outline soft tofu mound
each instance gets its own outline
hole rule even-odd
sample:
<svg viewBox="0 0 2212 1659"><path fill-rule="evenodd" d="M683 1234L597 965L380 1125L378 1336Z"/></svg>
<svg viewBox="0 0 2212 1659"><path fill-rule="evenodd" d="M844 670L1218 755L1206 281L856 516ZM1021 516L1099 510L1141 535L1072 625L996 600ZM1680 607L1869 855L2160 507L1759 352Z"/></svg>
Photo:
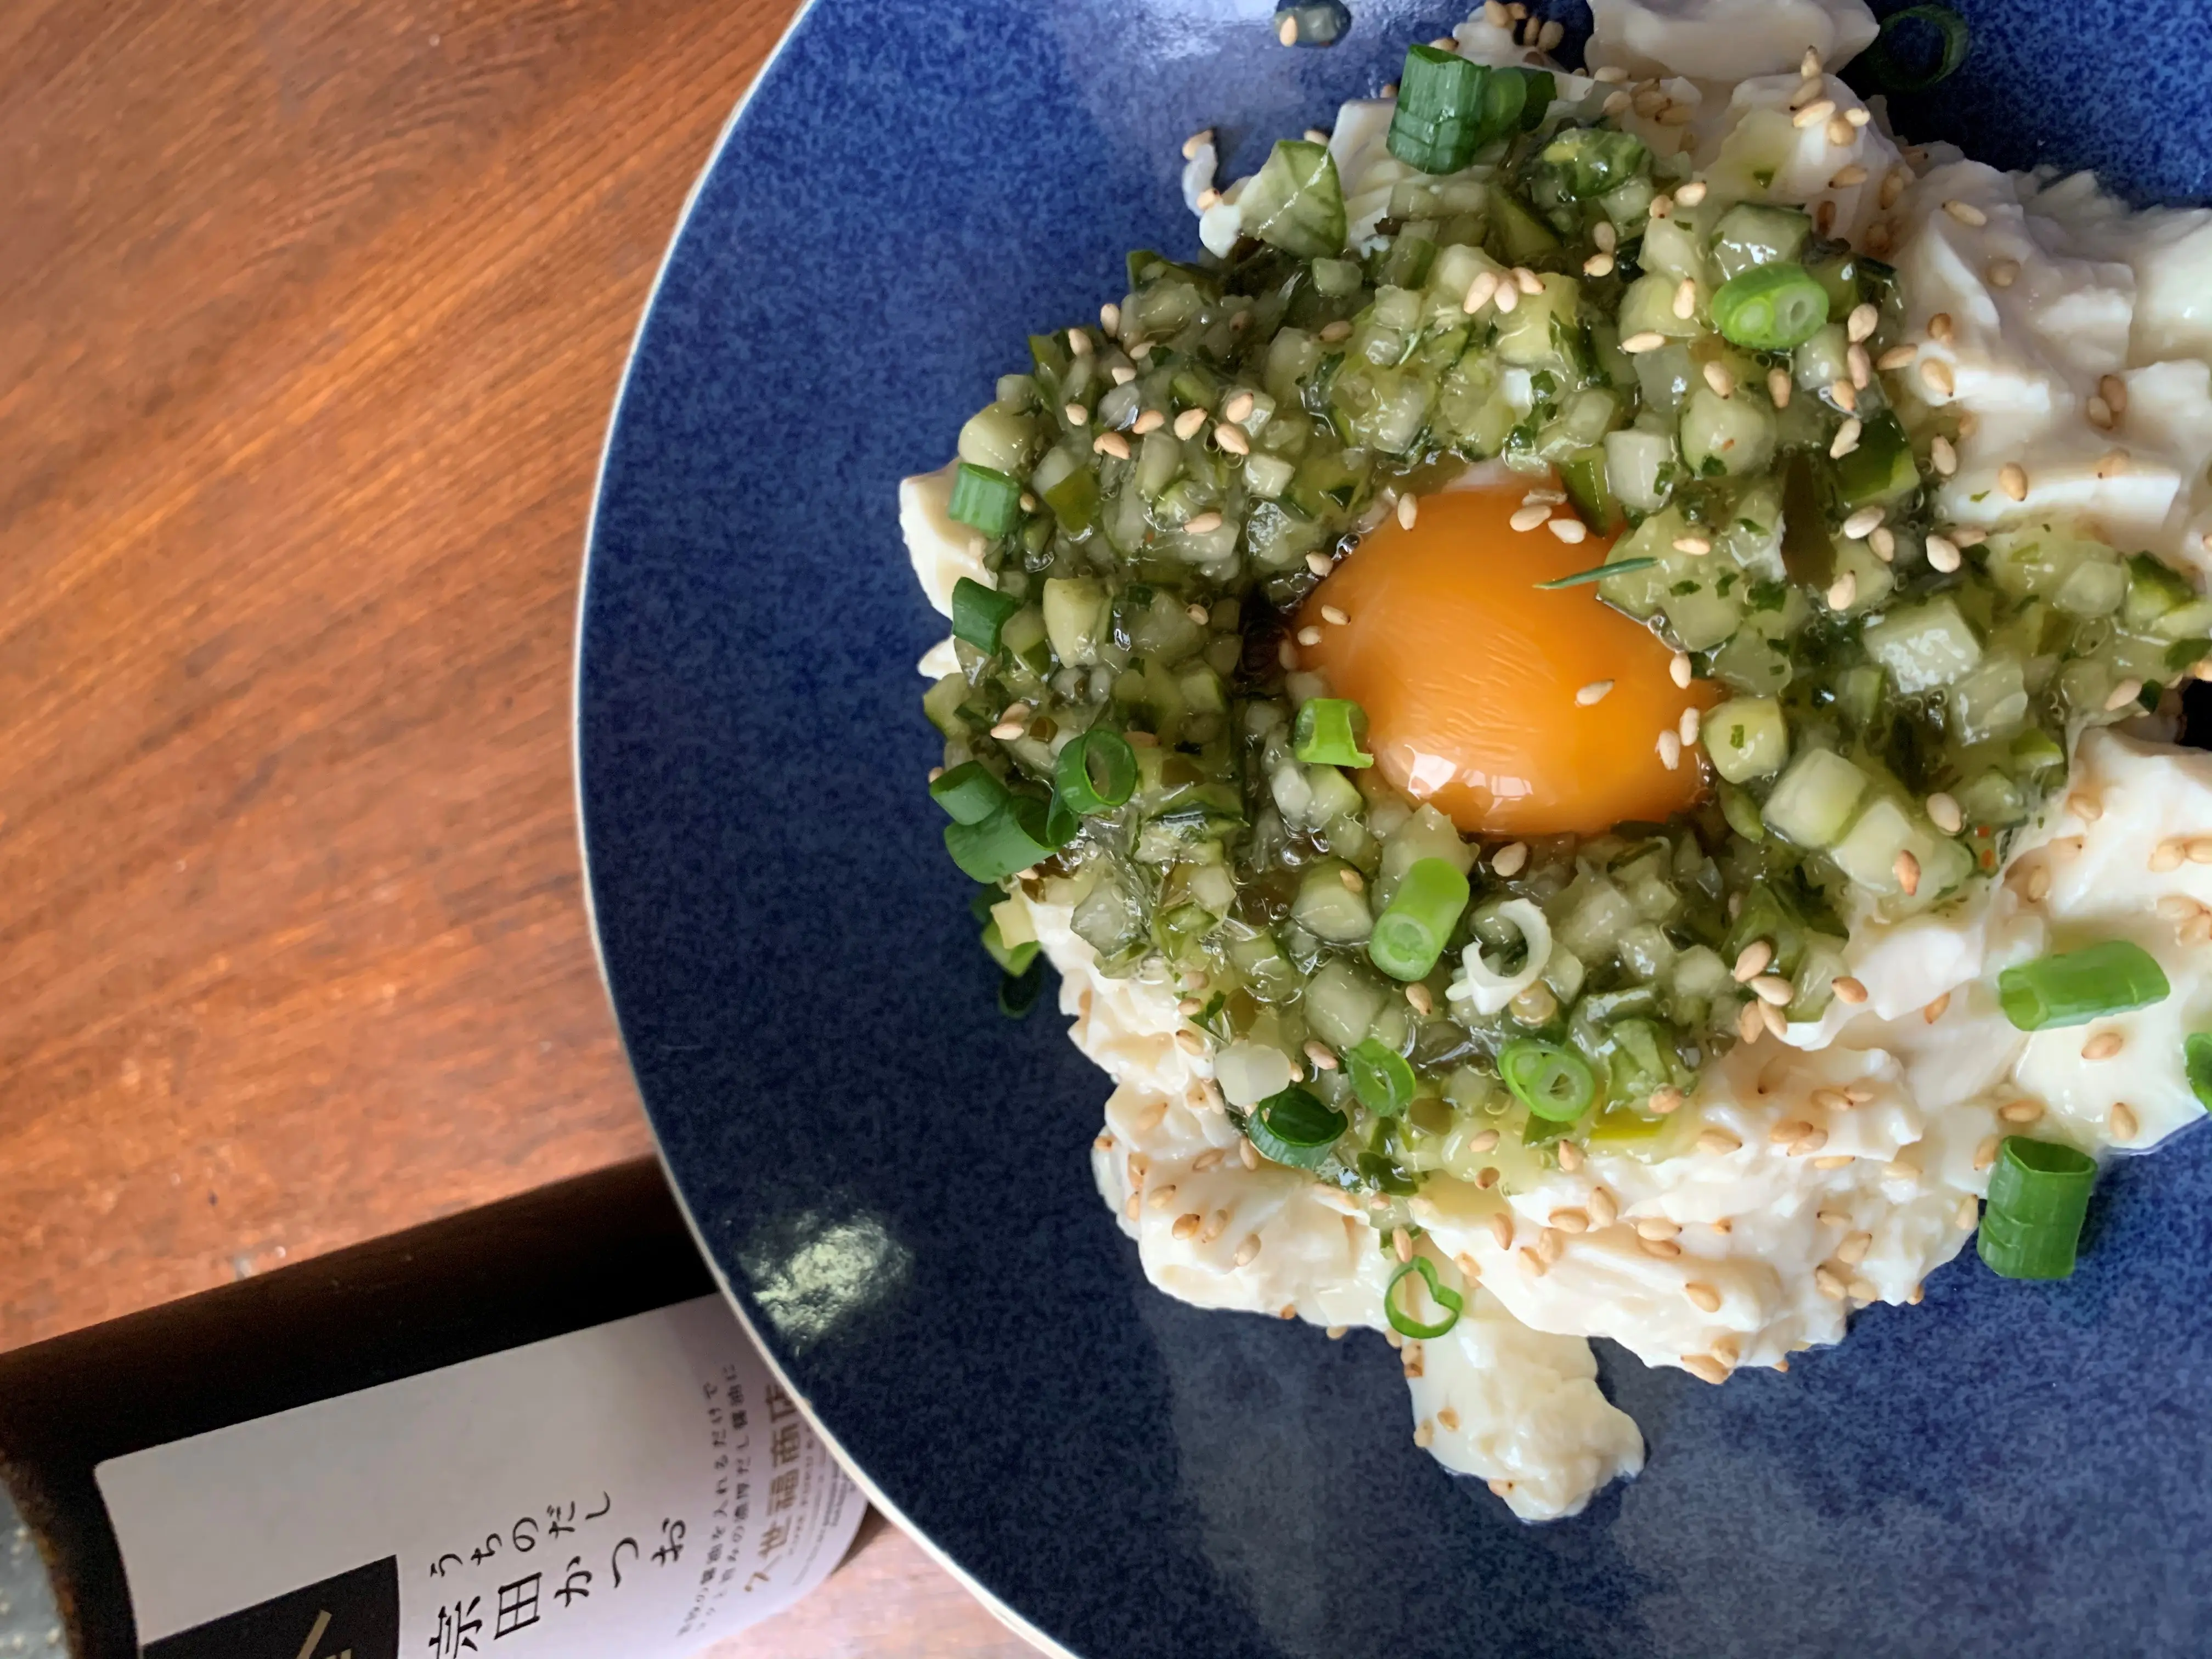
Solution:
<svg viewBox="0 0 2212 1659"><path fill-rule="evenodd" d="M1646 1141L1591 1148L1571 1170L1501 1145L1430 1176L1412 1207L1445 1279L1466 1291L1466 1313L1444 1338L1401 1343L1417 1440L1452 1470L1481 1476L1524 1519L1572 1515L1611 1478L1641 1469L1642 1437L1598 1389L1588 1337L1611 1337L1649 1364L1680 1366L1710 1380L1842 1337L1853 1307L1919 1301L1923 1279L1967 1243L2007 1105L2039 1108L2038 1134L2094 1151L2147 1148L2203 1115L2181 1072L2183 1036L2212 1023L2212 977L2197 921L2212 911L2212 866L2186 858L2188 842L2212 835L2212 757L2102 729L2077 740L2067 793L2019 838L2002 879L1942 910L1855 928L1845 957L1868 997L1708 1066L1692 1099ZM1949 339L1925 349L1951 368L1952 398L1976 421L1943 505L1960 523L2000 525L2057 512L2089 521L2110 540L2204 567L2212 509L2212 214L2124 211L2087 180L2009 174L1937 153L1888 211L1915 337L1947 312ZM1352 1198L1302 1172L1258 1160L1221 1104L1210 1056L1180 1046L1179 992L1163 973L1108 979L1071 926L1072 883L1036 883L1024 902L1061 983L1073 1039L1114 1080L1093 1173L1153 1284L1196 1305L1389 1331L1381 1301L1395 1263ZM1850 153L1808 143L1787 118L1805 48L1840 64L1875 33L1859 0L1596 0L1592 62L1662 77L1691 121L1626 123L1662 155L1683 151L1744 194L1803 204L1848 160L1867 167L1867 185L1833 191L1839 235L1867 224L1900 151L1875 121L1861 127ZM2166 1002L2085 1028L2022 1035L1997 1010L1998 971L2049 951L2118 936L2157 957L2174 986ZM941 611L958 575L982 575L973 537L945 514L951 469L904 484L900 516L919 580ZM1332 135L1354 242L1371 233L1403 168L1384 148L1391 103L1346 105ZM1488 62L1540 62L1478 17L1456 32L1468 54ZM1237 238L1239 180L1201 215L1200 236L1218 252ZM2125 383L2126 417L2114 433L2083 418L2108 375ZM2001 460L2023 459L2030 491L2016 502L1995 486ZM1194 210L1215 167L1206 144L1184 179ZM1606 85L1562 72L1561 98L1602 100ZM2123 1040L2116 1056L2085 1060L2084 1042L2107 1031ZM951 671L949 642L923 661L926 673ZM1823 93L1850 111L1856 97L1832 78Z"/></svg>

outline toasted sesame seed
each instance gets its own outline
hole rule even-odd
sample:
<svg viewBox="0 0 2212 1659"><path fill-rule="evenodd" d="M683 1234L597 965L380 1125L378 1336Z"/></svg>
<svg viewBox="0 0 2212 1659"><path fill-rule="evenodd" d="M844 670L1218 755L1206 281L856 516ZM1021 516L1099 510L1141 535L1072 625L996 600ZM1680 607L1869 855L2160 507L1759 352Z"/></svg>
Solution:
<svg viewBox="0 0 2212 1659"><path fill-rule="evenodd" d="M1727 368L1717 361L1709 361L1703 366L1702 375L1707 386L1718 396L1724 398L1732 397L1735 388L1735 381Z"/></svg>
<svg viewBox="0 0 2212 1659"><path fill-rule="evenodd" d="M1224 421L1216 425L1212 434L1217 444L1224 452L1240 456L1249 455L1250 450L1250 441L1241 427Z"/></svg>
<svg viewBox="0 0 2212 1659"><path fill-rule="evenodd" d="M1674 204L1671 197L1664 193L1660 193L1653 198L1647 210L1649 216L1654 220L1663 220L1670 216L1673 211Z"/></svg>
<svg viewBox="0 0 2212 1659"><path fill-rule="evenodd" d="M1910 344L1900 344L1887 349L1875 362L1875 367L1884 372L1892 372L1910 366L1917 354L1917 349Z"/></svg>
<svg viewBox="0 0 2212 1659"><path fill-rule="evenodd" d="M1962 562L1962 555L1957 545L1950 539L1942 536L1931 534L1926 538L1925 551L1930 567L1941 574L1950 574L1959 570Z"/></svg>
<svg viewBox="0 0 2212 1659"><path fill-rule="evenodd" d="M1410 1261L1413 1255L1413 1244L1410 1234L1406 1227L1401 1225L1393 1229L1391 1235L1391 1243L1393 1250L1401 1263Z"/></svg>
<svg viewBox="0 0 2212 1659"><path fill-rule="evenodd" d="M1917 1182L1921 1173L1917 1166L1905 1158L1899 1158L1886 1164L1882 1171L1882 1178L1886 1181L1894 1181L1905 1182Z"/></svg>
<svg viewBox="0 0 2212 1659"><path fill-rule="evenodd" d="M1183 411L1176 416L1174 424L1175 434L1180 439L1188 440L1195 435L1206 422L1208 413L1202 408L1192 408Z"/></svg>
<svg viewBox="0 0 2212 1659"><path fill-rule="evenodd" d="M1987 225L1987 216L1983 210L1970 203L1954 198L1943 202L1942 210L1957 222L1971 227L1978 228Z"/></svg>
<svg viewBox="0 0 2212 1659"><path fill-rule="evenodd" d="M1753 993L1762 1000L1778 1006L1786 1006L1796 999L1795 988L1788 979L1778 975L1761 974L1755 975L1747 982Z"/></svg>
<svg viewBox="0 0 2212 1659"><path fill-rule="evenodd" d="M1479 1189L1486 1190L1496 1185L1500 1176L1500 1171L1494 1166L1485 1166L1477 1171L1474 1183Z"/></svg>
<svg viewBox="0 0 2212 1659"><path fill-rule="evenodd" d="M1546 526L1562 543L1577 545L1587 538L1588 528L1579 519L1564 515L1548 519Z"/></svg>
<svg viewBox="0 0 2212 1659"><path fill-rule="evenodd" d="M1680 1231L1680 1224L1663 1216L1652 1216L1638 1218L1632 1225L1638 1238L1649 1241L1663 1241L1674 1238Z"/></svg>
<svg viewBox="0 0 2212 1659"><path fill-rule="evenodd" d="M1856 161L1847 164L1830 178L1829 187L1832 189L1848 188L1864 183L1869 176L1866 168Z"/></svg>
<svg viewBox="0 0 2212 1659"><path fill-rule="evenodd" d="M1277 29L1277 38L1281 45L1287 47L1295 46L1299 37L1298 20L1295 12L1285 12Z"/></svg>
<svg viewBox="0 0 2212 1659"><path fill-rule="evenodd" d="M1478 311L1493 297L1499 284L1498 274L1495 271L1485 270L1479 273L1470 284L1462 301L1463 313L1471 314Z"/></svg>
<svg viewBox="0 0 2212 1659"><path fill-rule="evenodd" d="M1410 493L1400 497L1395 510L1397 521L1403 529L1411 530L1416 523L1419 509L1418 499Z"/></svg>
<svg viewBox="0 0 2212 1659"><path fill-rule="evenodd" d="M1812 1129L1812 1125L1801 1120L1784 1120L1773 1126L1769 1132L1770 1144L1785 1146Z"/></svg>
<svg viewBox="0 0 2212 1659"><path fill-rule="evenodd" d="M1669 677L1679 688L1687 689L1693 677L1693 666L1686 653L1676 653L1670 659Z"/></svg>
<svg viewBox="0 0 2212 1659"><path fill-rule="evenodd" d="M1514 1234L1514 1227L1512 1218L1509 1212L1502 1210L1492 1212L1488 1224L1494 1240L1501 1250L1511 1248Z"/></svg>
<svg viewBox="0 0 2212 1659"><path fill-rule="evenodd" d="M1672 313L1678 319L1687 320L1694 315L1698 300L1698 288L1694 279L1684 277L1678 285L1672 301Z"/></svg>
<svg viewBox="0 0 2212 1659"><path fill-rule="evenodd" d="M1997 483L2005 495L2015 501L2024 501L2028 494L2029 482L2024 468L2016 462L2007 462L1999 468Z"/></svg>
<svg viewBox="0 0 2212 1659"><path fill-rule="evenodd" d="M2130 1141L2136 1138L2141 1129L2135 1111L2124 1103L2115 1103L2110 1110L2109 1123L2112 1138L2119 1141Z"/></svg>
<svg viewBox="0 0 2212 1659"><path fill-rule="evenodd" d="M1812 1167L1822 1170L1832 1170L1849 1166L1854 1160L1852 1155L1847 1154L1830 1154L1814 1158L1811 1160Z"/></svg>
<svg viewBox="0 0 2212 1659"><path fill-rule="evenodd" d="M1603 700L1615 686L1615 680L1603 679L1589 683L1579 688L1575 696L1575 701L1580 706L1592 706Z"/></svg>
<svg viewBox="0 0 2212 1659"><path fill-rule="evenodd" d="M2107 711L2116 711L2138 700L2142 689L2142 682L2138 678L2130 678L2120 680L2106 699L2105 707Z"/></svg>
<svg viewBox="0 0 2212 1659"><path fill-rule="evenodd" d="M1656 745L1657 755L1663 767L1669 771L1679 769L1682 757L1682 744L1679 736L1674 730L1662 730L1657 736Z"/></svg>
<svg viewBox="0 0 2212 1659"><path fill-rule="evenodd" d="M1847 1292L1844 1278L1825 1265L1814 1269L1814 1281L1820 1293L1830 1299L1842 1300Z"/></svg>
<svg viewBox="0 0 2212 1659"><path fill-rule="evenodd" d="M2052 883L2051 872L2047 864L2039 862L2029 868L2023 886L2024 896L2031 902L2039 902L2047 896Z"/></svg>
<svg viewBox="0 0 2212 1659"><path fill-rule="evenodd" d="M2148 868L2154 872L2162 873L2179 869L2186 858L2184 845L2179 840L2169 839L2161 842L2154 848L2148 860Z"/></svg>
<svg viewBox="0 0 2212 1659"><path fill-rule="evenodd" d="M1952 1000L1952 992L1947 991L1939 994L1922 1008L1923 1023L1931 1024L1937 1022L1948 1010Z"/></svg>
<svg viewBox="0 0 2212 1659"><path fill-rule="evenodd" d="M1548 1226L1562 1233L1577 1234L1586 1232L1590 1226L1590 1218L1586 1210L1572 1207L1564 1207L1552 1212L1547 1218Z"/></svg>
<svg viewBox="0 0 2212 1659"><path fill-rule="evenodd" d="M1847 538L1863 538L1882 522L1884 510L1881 507L1869 507L1854 513L1843 522L1842 532Z"/></svg>
<svg viewBox="0 0 2212 1659"><path fill-rule="evenodd" d="M1159 428L1167 422L1164 412L1156 409L1143 410L1133 422L1131 430L1137 435L1142 436Z"/></svg>
<svg viewBox="0 0 2212 1659"><path fill-rule="evenodd" d="M1772 1004L1761 1000L1753 1004L1764 1027L1770 1034L1778 1038L1786 1036L1787 1022L1782 1010Z"/></svg>
<svg viewBox="0 0 2212 1659"><path fill-rule="evenodd" d="M2034 1122L2042 1117L2045 1109L2041 1103L2030 1098L2021 1098L2009 1102L1997 1110L1997 1117L2008 1123L2023 1124Z"/></svg>
<svg viewBox="0 0 2212 1659"><path fill-rule="evenodd" d="M1760 1010L1763 1006L1755 998L1743 1004L1738 1017L1737 1028L1740 1040L1748 1045L1756 1043L1765 1033L1765 1026Z"/></svg>
<svg viewBox="0 0 2212 1659"><path fill-rule="evenodd" d="M1203 1218L1196 1212L1188 1212L1178 1217L1170 1228L1172 1237L1177 1239L1187 1239L1196 1234L1203 1224Z"/></svg>
<svg viewBox="0 0 2212 1659"><path fill-rule="evenodd" d="M1572 1174L1581 1169L1585 1159L1582 1146L1571 1140L1562 1140L1556 1145L1556 1154L1559 1166L1564 1170Z"/></svg>
<svg viewBox="0 0 2212 1659"><path fill-rule="evenodd" d="M1902 166L1891 168L1884 176L1877 193L1877 206L1886 211L1893 206L1911 179L1910 171Z"/></svg>
<svg viewBox="0 0 2212 1659"><path fill-rule="evenodd" d="M1524 1269L1533 1277L1542 1277L1547 1273L1550 1264L1536 1248L1525 1245L1518 1250L1517 1255Z"/></svg>
<svg viewBox="0 0 2212 1659"><path fill-rule="evenodd" d="M1668 1260L1679 1258L1682 1254L1681 1247L1671 1237L1639 1233L1638 1247L1641 1252L1654 1258Z"/></svg>
<svg viewBox="0 0 2212 1659"><path fill-rule="evenodd" d="M1802 130L1825 124L1837 109L1833 99L1818 98L1797 110L1792 118L1794 126Z"/></svg>
<svg viewBox="0 0 2212 1659"><path fill-rule="evenodd" d="M1131 452L1126 436L1117 432L1107 432L1097 434L1093 442L1094 452L1109 455L1119 459L1128 460Z"/></svg>
<svg viewBox="0 0 2212 1659"><path fill-rule="evenodd" d="M1678 1088L1668 1085L1654 1092L1648 1101L1649 1109L1654 1115L1668 1115L1678 1109L1683 1103L1683 1092Z"/></svg>
<svg viewBox="0 0 2212 1659"><path fill-rule="evenodd" d="M2190 839L2186 845L2186 854L2190 862L2203 865L2212 865L2212 836L2197 836Z"/></svg>
<svg viewBox="0 0 2212 1659"><path fill-rule="evenodd" d="M1008 720L1002 721L990 728L988 735L1000 742L1010 741L1025 735L1028 728L1024 720Z"/></svg>
<svg viewBox="0 0 2212 1659"><path fill-rule="evenodd" d="M2082 1060L2094 1061L2110 1059L2119 1054L2124 1046L2124 1038L2118 1031L2108 1030L2092 1036L2080 1050Z"/></svg>
<svg viewBox="0 0 2212 1659"><path fill-rule="evenodd" d="M1150 1206L1155 1210L1164 1210L1171 1201L1177 1190L1176 1184L1170 1182L1152 1190L1149 1200Z"/></svg>
<svg viewBox="0 0 2212 1659"><path fill-rule="evenodd" d="M1513 281L1521 293L1533 297L1542 295L1543 286L1540 277L1531 270L1524 266L1513 267L1510 273Z"/></svg>
<svg viewBox="0 0 2212 1659"><path fill-rule="evenodd" d="M1546 505L1523 506L1516 510L1509 518L1510 527L1515 531L1523 532L1531 532L1548 520L1551 515L1551 507Z"/></svg>
<svg viewBox="0 0 2212 1659"><path fill-rule="evenodd" d="M1257 1170L1260 1160L1256 1149L1249 1139L1239 1142L1238 1153L1240 1160L1248 1170Z"/></svg>
<svg viewBox="0 0 2212 1659"><path fill-rule="evenodd" d="M1893 863L1893 872L1899 888L1908 897L1917 893L1921 873L1919 861L1910 850L1900 849Z"/></svg>
<svg viewBox="0 0 2212 1659"><path fill-rule="evenodd" d="M1613 254L1601 252L1593 254L1583 262L1583 270L1587 276L1600 277L1611 274L1616 266Z"/></svg>
<svg viewBox="0 0 2212 1659"><path fill-rule="evenodd" d="M1839 459L1853 452L1857 447L1863 431L1863 422L1856 416L1850 416L1842 422L1831 445L1829 452L1832 459Z"/></svg>
<svg viewBox="0 0 2212 1659"><path fill-rule="evenodd" d="M2111 430L2116 423L2116 418L2107 401L2100 395L2091 394L2085 402L2085 416L2091 425L2101 430Z"/></svg>
<svg viewBox="0 0 2212 1659"><path fill-rule="evenodd" d="M1223 415L1228 422L1241 422L1249 417L1255 405L1255 398L1249 391L1239 391L1231 396L1223 409Z"/></svg>
<svg viewBox="0 0 2212 1659"><path fill-rule="evenodd" d="M1728 1365L1711 1354L1694 1354L1682 1356L1681 1367L1708 1384L1718 1385L1725 1382L1729 1373Z"/></svg>
<svg viewBox="0 0 2212 1659"><path fill-rule="evenodd" d="M1208 510L1194 516L1183 526L1187 532L1193 534L1207 534L1219 528L1224 521L1222 514L1217 511Z"/></svg>
<svg viewBox="0 0 2212 1659"><path fill-rule="evenodd" d="M1741 1149L1742 1145L1741 1139L1730 1132L1716 1127L1699 1133L1695 1143L1698 1150L1713 1156L1725 1156Z"/></svg>
<svg viewBox="0 0 2212 1659"><path fill-rule="evenodd" d="M1855 391L1866 389L1870 384L1872 377L1872 362L1864 346L1854 343L1847 349L1846 358L1849 380Z"/></svg>
<svg viewBox="0 0 2212 1659"><path fill-rule="evenodd" d="M1848 1110L1852 1103L1848 1095L1840 1090L1832 1088L1817 1088L1811 1091L1809 1097L1810 1103L1816 1109L1832 1111Z"/></svg>
<svg viewBox="0 0 2212 1659"><path fill-rule="evenodd" d="M1182 148L1182 155L1186 161L1194 159L1199 149L1213 142L1215 132L1213 128L1207 128L1193 133L1184 140Z"/></svg>
<svg viewBox="0 0 2212 1659"><path fill-rule="evenodd" d="M1847 570L1836 579L1827 591L1826 597L1827 605L1832 611L1842 611L1849 609L1856 599L1856 582L1855 574Z"/></svg>
<svg viewBox="0 0 2212 1659"><path fill-rule="evenodd" d="M1500 848L1492 859L1492 868L1500 877L1510 878L1518 873L1528 860L1529 849L1524 842L1514 842Z"/></svg>
<svg viewBox="0 0 2212 1659"><path fill-rule="evenodd" d="M1832 402L1846 412L1855 412L1856 408L1856 390L1849 380L1832 381L1827 388L1827 393Z"/></svg>
<svg viewBox="0 0 2212 1659"><path fill-rule="evenodd" d="M1878 526L1870 532L1867 539L1870 550L1885 563L1893 562L1896 549L1894 533L1884 526Z"/></svg>
<svg viewBox="0 0 2212 1659"><path fill-rule="evenodd" d="M1625 337L1620 343L1623 351L1634 355L1656 349L1666 344L1665 337L1654 331L1643 331Z"/></svg>
<svg viewBox="0 0 2212 1659"><path fill-rule="evenodd" d="M1923 382L1930 391L1945 397L1952 396L1955 390L1955 380L1949 365L1939 358L1925 358L1919 363L1919 373Z"/></svg>
<svg viewBox="0 0 2212 1659"><path fill-rule="evenodd" d="M1298 644L1310 647L1320 645L1323 636L1320 628L1310 625L1297 630L1296 636Z"/></svg>
<svg viewBox="0 0 2212 1659"><path fill-rule="evenodd" d="M1318 337L1325 343L1333 343L1347 337L1352 331L1352 324L1348 319L1339 319L1326 325L1318 331Z"/></svg>
<svg viewBox="0 0 2212 1659"><path fill-rule="evenodd" d="M1830 118L1826 125L1824 136L1831 147L1844 147L1854 143L1855 131L1853 125L1845 115L1839 114ZM1823 206L1831 206L1832 211L1832 204L1824 202Z"/></svg>

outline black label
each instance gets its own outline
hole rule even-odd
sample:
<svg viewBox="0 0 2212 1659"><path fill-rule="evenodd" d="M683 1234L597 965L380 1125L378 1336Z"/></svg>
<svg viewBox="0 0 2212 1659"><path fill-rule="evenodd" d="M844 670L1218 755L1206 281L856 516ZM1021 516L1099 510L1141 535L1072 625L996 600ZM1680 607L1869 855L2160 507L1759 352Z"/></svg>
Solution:
<svg viewBox="0 0 2212 1659"><path fill-rule="evenodd" d="M398 1659L399 1601L396 1557L389 1557L198 1626L143 1647L143 1659Z"/></svg>

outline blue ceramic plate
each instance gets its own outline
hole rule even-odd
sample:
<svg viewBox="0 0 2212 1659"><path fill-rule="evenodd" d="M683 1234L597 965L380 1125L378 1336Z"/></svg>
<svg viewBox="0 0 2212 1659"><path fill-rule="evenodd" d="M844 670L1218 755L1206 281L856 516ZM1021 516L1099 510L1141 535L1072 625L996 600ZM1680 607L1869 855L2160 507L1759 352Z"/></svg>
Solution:
<svg viewBox="0 0 2212 1659"><path fill-rule="evenodd" d="M1371 1334L1334 1344L1312 1326L1192 1310L1152 1290L1091 1183L1087 1151L1107 1089L1049 1014L1006 1022L921 781L936 752L913 665L943 627L916 596L894 523L896 480L939 464L1031 330L1087 317L1120 290L1126 248L1195 249L1176 184L1183 134L1220 123L1229 171L1391 77L1405 44L1448 26L1449 9L1370 3L1333 51L1284 51L1255 0L950 0L927 7L815 0L762 77L706 176L669 258L623 392L600 487L582 621L579 741L591 884L606 973L648 1111L696 1227L742 1309L824 1429L885 1502L1030 1630L1082 1656L1260 1656L2184 1654L2212 1651L2212 1135L2118 1166L2102 1185L2081 1272L2056 1287L1998 1284L1970 1254L1932 1276L1923 1307L1868 1310L1846 1345L1714 1389L1599 1346L1605 1384L1647 1434L1650 1466L1571 1521L1531 1529L1417 1449L1395 1359ZM1978 46L1954 88L1905 114L1908 132L1958 138L1993 161L2094 164L2138 198L2200 196L2212 123L2212 39L2179 0L2118 15L1968 0Z"/></svg>

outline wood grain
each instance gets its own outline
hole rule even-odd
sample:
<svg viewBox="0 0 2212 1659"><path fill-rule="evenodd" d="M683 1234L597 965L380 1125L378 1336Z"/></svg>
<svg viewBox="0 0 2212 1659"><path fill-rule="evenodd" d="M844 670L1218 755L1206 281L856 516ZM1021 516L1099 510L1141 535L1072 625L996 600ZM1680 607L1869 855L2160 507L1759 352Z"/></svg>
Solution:
<svg viewBox="0 0 2212 1659"><path fill-rule="evenodd" d="M0 5L0 1346L21 1343L644 1152L648 1145L594 969L580 901L568 744L575 580L600 441L633 327L681 202L726 116L787 18L786 0L132 0Z"/></svg>

